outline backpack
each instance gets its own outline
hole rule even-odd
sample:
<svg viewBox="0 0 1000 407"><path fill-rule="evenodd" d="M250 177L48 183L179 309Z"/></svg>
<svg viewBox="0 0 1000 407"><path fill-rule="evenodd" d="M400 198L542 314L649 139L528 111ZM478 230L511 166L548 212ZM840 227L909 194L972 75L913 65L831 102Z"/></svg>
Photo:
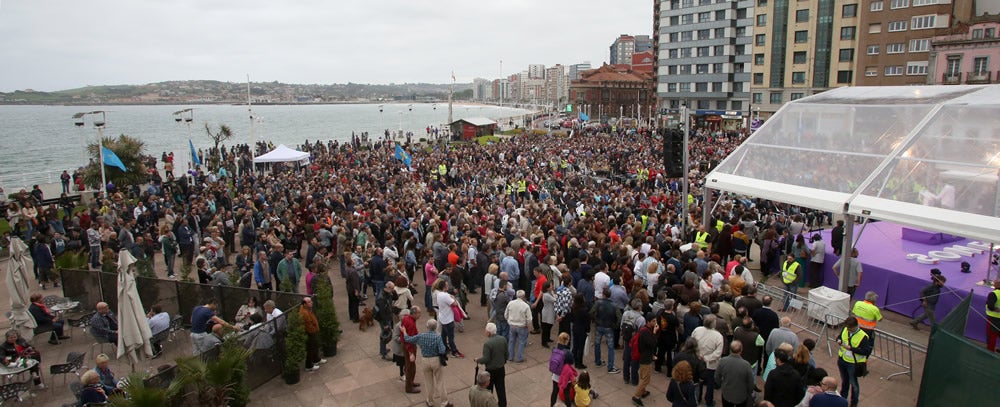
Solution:
<svg viewBox="0 0 1000 407"><path fill-rule="evenodd" d="M620 327L620 331L624 337L622 338L627 338L631 339L633 335L640 327L636 325L636 323L641 314L633 310L629 310L624 313L622 319Z"/></svg>
<svg viewBox="0 0 1000 407"><path fill-rule="evenodd" d="M638 345L638 341L641 329L639 331L634 333L630 340L629 345L631 349L631 361L638 361L640 358L640 353Z"/></svg>
<svg viewBox="0 0 1000 407"><path fill-rule="evenodd" d="M549 371L554 374L560 374L562 370L564 364L565 358L565 350L557 348L552 351L549 362Z"/></svg>
<svg viewBox="0 0 1000 407"><path fill-rule="evenodd" d="M573 295L571 291L566 286L561 286L557 291L556 296L556 300L554 304L554 311L557 316L564 316L569 313L571 307Z"/></svg>

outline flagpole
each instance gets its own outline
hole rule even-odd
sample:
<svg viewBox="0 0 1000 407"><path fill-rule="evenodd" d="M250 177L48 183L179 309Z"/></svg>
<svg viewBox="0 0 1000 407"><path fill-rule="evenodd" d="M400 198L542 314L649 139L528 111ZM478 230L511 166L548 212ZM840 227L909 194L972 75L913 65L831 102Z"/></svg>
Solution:
<svg viewBox="0 0 1000 407"><path fill-rule="evenodd" d="M98 131L99 138L98 142L99 148L99 154L102 183L101 188L104 194L105 198L107 198L107 184L105 167L104 158L104 152L102 126L96 126Z"/></svg>

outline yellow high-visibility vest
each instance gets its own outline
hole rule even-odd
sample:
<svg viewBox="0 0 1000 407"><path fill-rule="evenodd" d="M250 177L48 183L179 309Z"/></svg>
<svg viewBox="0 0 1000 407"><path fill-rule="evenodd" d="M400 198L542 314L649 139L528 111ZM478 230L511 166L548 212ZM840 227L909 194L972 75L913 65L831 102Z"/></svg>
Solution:
<svg viewBox="0 0 1000 407"><path fill-rule="evenodd" d="M695 243L699 244L699 248L703 248L707 247L707 240L709 237L709 233L700 231L699 230L696 234Z"/></svg>
<svg viewBox="0 0 1000 407"><path fill-rule="evenodd" d="M440 164L438 168L438 171L441 176L445 176L447 173L447 168L445 164Z"/></svg>
<svg viewBox="0 0 1000 407"><path fill-rule="evenodd" d="M1000 318L1000 289L993 290L993 292L997 299L995 307L998 311L991 311L987 306L986 311L987 316L994 318Z"/></svg>
<svg viewBox="0 0 1000 407"><path fill-rule="evenodd" d="M858 318L859 326L863 329L874 330L878 321L882 319L882 315L878 307L870 302L866 301L858 301L854 306L852 313Z"/></svg>
<svg viewBox="0 0 1000 407"><path fill-rule="evenodd" d="M796 280L797 272L799 266L798 262L793 261L789 263L786 261L782 266L782 279L783 283L787 284L791 284Z"/></svg>
<svg viewBox="0 0 1000 407"><path fill-rule="evenodd" d="M859 329L856 333L852 334L849 333L848 328L845 327L841 334L841 345L838 354L839 357L846 362L851 363L861 363L867 361L867 356L856 354L852 351L848 351L842 344L849 344L850 347L855 348L860 347L862 341L868 339L868 334L864 331Z"/></svg>
<svg viewBox="0 0 1000 407"><path fill-rule="evenodd" d="M517 189L518 193L522 193L527 191L527 185L525 180L519 180L517 184Z"/></svg>

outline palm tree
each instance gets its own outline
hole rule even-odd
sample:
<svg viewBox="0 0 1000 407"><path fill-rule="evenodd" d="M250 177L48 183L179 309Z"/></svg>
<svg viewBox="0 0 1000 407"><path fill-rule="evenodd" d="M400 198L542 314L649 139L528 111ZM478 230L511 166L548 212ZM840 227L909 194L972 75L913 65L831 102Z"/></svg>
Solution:
<svg viewBox="0 0 1000 407"><path fill-rule="evenodd" d="M220 144L232 138L233 136L232 132L229 126L224 124L219 126L218 132L213 132L208 123L205 123L205 129L206 133L210 139L214 142L215 154L212 154L207 160L210 169L218 168L218 164L221 157L221 151L218 149Z"/></svg>
<svg viewBox="0 0 1000 407"><path fill-rule="evenodd" d="M252 352L242 347L235 338L229 338L224 343L217 359L208 362L197 356L177 359L178 374L168 391L169 394L195 397L199 406L224 407L228 405L246 405L249 392L245 382L247 370L246 360ZM189 389L190 393L185 394Z"/></svg>
<svg viewBox="0 0 1000 407"><path fill-rule="evenodd" d="M144 161L145 143L137 138L122 134L117 137L103 137L102 145L112 151L123 163L127 171L123 171L117 167L105 165L105 173L107 181L112 183L119 189L127 186L140 185L148 182L149 175ZM88 143L87 149L92 159L84 171L84 181L91 186L101 184L101 168L97 165L100 161L100 146L96 143Z"/></svg>

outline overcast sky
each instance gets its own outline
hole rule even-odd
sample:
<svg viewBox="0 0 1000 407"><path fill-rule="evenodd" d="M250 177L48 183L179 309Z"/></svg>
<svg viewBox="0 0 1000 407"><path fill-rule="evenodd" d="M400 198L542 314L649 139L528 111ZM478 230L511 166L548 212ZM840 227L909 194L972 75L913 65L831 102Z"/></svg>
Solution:
<svg viewBox="0 0 1000 407"><path fill-rule="evenodd" d="M469 82L475 77L498 78L502 59L505 76L526 69L529 63L568 64L590 61L595 67L608 60L608 48L618 34L652 34L652 0L507 0L493 1L471 0L180 0L164 1L142 0L0 0L0 92L29 88L48 91L93 85L140 84L171 80L203 79L244 82L248 73L252 82L277 81L288 83L392 83L415 82L447 83L453 69L459 82Z"/></svg>

